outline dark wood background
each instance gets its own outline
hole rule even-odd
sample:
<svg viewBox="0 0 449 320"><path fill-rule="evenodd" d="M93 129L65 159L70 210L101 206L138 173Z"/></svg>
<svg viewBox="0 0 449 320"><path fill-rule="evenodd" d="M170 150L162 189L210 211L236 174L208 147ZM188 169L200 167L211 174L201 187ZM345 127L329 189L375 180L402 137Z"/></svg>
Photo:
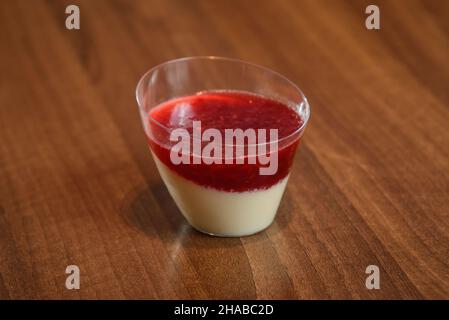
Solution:
<svg viewBox="0 0 449 320"><path fill-rule="evenodd" d="M108 1L6 0L0 6L0 298L88 299L103 298L290 298L294 299L387 298L449 298L449 1L276 1L272 0L214 1ZM296 159L292 175L275 223L267 230L252 237L223 239L201 235L186 224L163 185L147 148L133 93L139 77L154 65L173 58L195 55L214 55L234 57L265 65L286 75L303 89L312 105L312 117ZM81 30L65 30L65 6L78 3L81 11ZM365 6L374 3L381 9L381 31L365 29ZM72 263L81 269L81 290L65 289L65 268ZM372 263L380 267L381 290L367 290L365 268Z"/></svg>

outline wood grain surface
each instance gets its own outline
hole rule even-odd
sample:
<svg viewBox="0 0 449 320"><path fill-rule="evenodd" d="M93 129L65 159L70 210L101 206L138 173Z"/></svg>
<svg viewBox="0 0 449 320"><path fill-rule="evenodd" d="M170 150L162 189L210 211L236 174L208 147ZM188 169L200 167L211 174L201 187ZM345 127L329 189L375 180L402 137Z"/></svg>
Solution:
<svg viewBox="0 0 449 320"><path fill-rule="evenodd" d="M0 299L193 298L330 299L412 299L449 298L449 1L298 1L250 0L236 1L111 1L4 0L0 5ZM246 238L215 238L200 234L187 225L163 185L147 147L134 96L136 82L147 69L169 59L196 55L215 55L239 58L266 66L286 75L303 89L313 107L311 120L294 164L292 175L274 224L264 232ZM65 29L65 7L70 4L80 5L81 30ZM81 290L65 289L65 267L74 264L81 268ZM377 4L381 12L381 30L365 29L366 5ZM372 263L380 267L381 289L367 290L365 268Z"/></svg>

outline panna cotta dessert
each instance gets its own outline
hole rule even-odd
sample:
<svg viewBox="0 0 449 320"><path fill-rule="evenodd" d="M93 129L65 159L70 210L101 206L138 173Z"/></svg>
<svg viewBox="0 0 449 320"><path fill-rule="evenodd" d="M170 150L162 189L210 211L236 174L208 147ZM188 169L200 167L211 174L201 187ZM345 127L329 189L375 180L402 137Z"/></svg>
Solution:
<svg viewBox="0 0 449 320"><path fill-rule="evenodd" d="M206 91L190 96L177 98L163 103L150 110L148 119L149 123L149 142L153 157L161 176L178 207L190 224L197 229L210 234L226 236L242 236L252 234L264 229L273 221L288 180L290 168L300 139L299 135L291 136L303 125L303 121L295 108L271 99L249 93L228 91ZM195 164L193 158L205 156L202 154L195 154L191 147L187 150L190 161L186 163L173 163L170 155L175 141L168 140L168 133L181 128L190 133L190 147L193 143L193 121L201 122L201 133L212 128L219 131L224 138L226 129L240 129L244 131L248 129L265 130L276 129L278 133L277 142L281 141L275 150L266 147L265 155L269 152L271 158L277 157L277 168L273 174L265 175L260 174L261 164L256 161L251 164L248 158L256 157L256 153L245 152L240 164L236 162L235 149L232 155L233 159L227 165L224 151L225 143L220 146L223 151L219 163L206 163L199 161Z"/></svg>
<svg viewBox="0 0 449 320"><path fill-rule="evenodd" d="M162 63L149 71L141 78L137 86L136 93L140 114L150 150L158 170L171 196L182 214L193 227L207 234L221 236L244 236L256 233L266 228L273 222L288 181L294 157L310 115L310 109L306 99L298 87L280 74L263 67L233 59L209 56L183 58Z"/></svg>

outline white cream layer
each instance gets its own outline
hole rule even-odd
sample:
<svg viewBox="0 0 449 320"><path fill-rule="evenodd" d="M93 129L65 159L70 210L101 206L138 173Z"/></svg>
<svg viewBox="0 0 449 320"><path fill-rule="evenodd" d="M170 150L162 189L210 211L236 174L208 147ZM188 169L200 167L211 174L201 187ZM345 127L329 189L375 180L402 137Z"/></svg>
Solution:
<svg viewBox="0 0 449 320"><path fill-rule="evenodd" d="M170 169L164 164L153 154L154 159L160 174L167 187L168 190L178 207L184 216L192 226L201 231L211 234L223 236L243 236L253 234L266 228L271 224L276 214L277 210L288 180L288 176L275 185L267 189L241 192L228 192L202 186L184 178Z"/></svg>

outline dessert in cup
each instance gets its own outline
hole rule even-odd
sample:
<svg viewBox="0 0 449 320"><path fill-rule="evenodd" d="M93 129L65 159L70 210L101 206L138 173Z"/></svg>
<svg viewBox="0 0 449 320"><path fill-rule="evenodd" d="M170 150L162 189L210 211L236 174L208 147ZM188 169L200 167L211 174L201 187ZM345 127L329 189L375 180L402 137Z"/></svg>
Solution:
<svg viewBox="0 0 449 320"><path fill-rule="evenodd" d="M244 236L256 233L268 227L274 219L287 183L295 154L310 115L308 102L298 87L281 75L263 67L237 60L217 57L193 57L169 61L150 70L139 81L136 94L142 121L152 155L163 181L182 214L194 228L208 234L222 236Z"/></svg>

